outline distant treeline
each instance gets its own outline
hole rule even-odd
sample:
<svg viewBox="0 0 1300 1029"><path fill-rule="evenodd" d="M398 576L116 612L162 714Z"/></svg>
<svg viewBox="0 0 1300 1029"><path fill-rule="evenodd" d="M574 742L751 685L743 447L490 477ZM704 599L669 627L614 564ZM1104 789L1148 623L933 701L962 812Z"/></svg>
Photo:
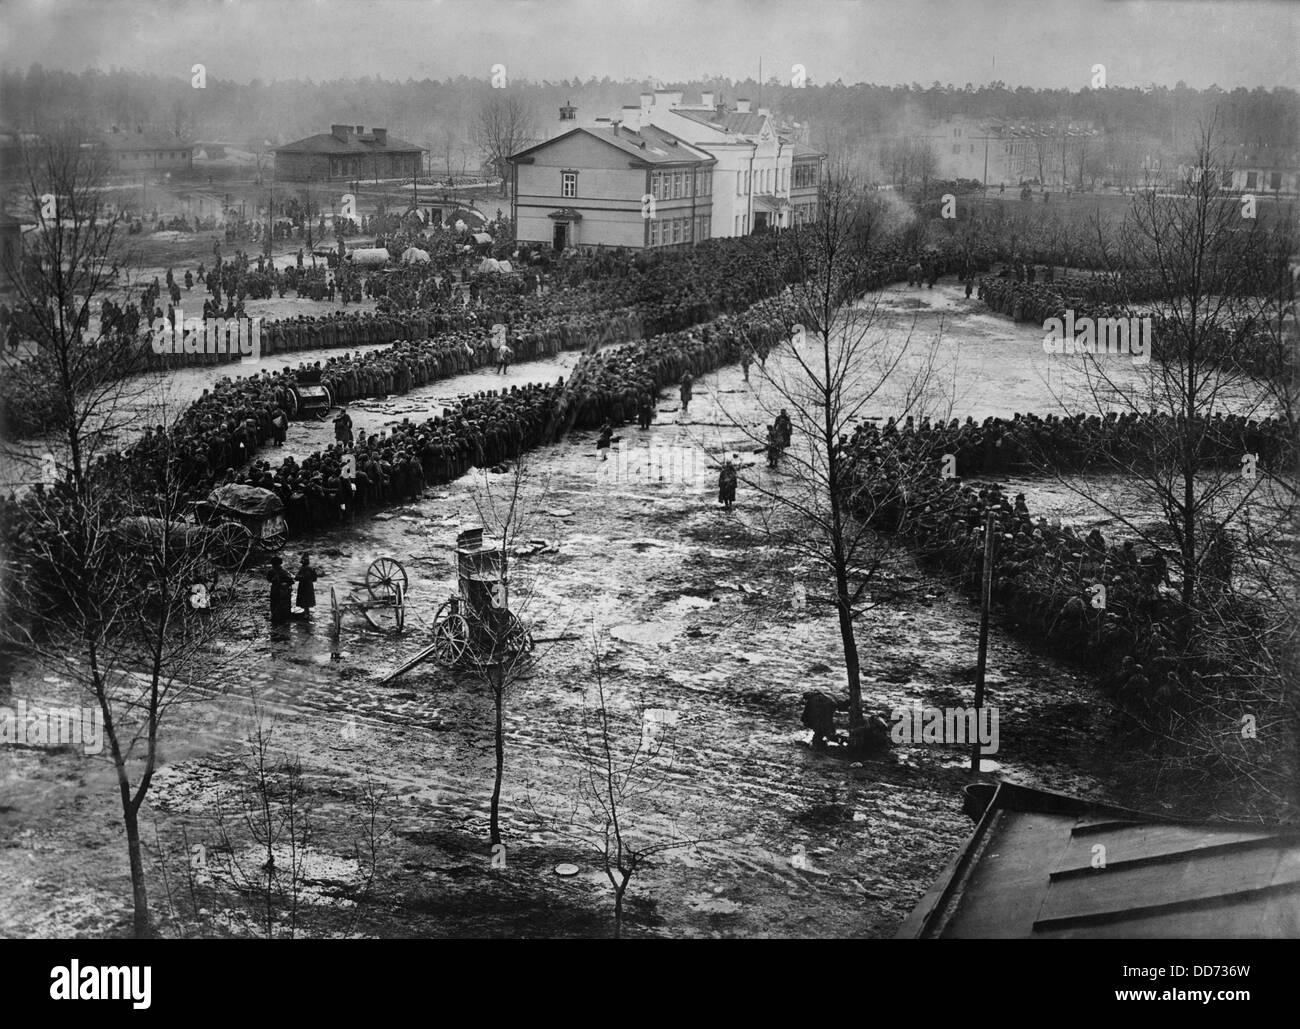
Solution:
<svg viewBox="0 0 1300 1029"><path fill-rule="evenodd" d="M435 167L450 148L469 146L475 109L492 91L489 79L391 80L380 78L231 82L208 75L205 89L194 89L188 76L167 77L122 70L73 73L34 66L0 73L0 105L7 130L38 131L52 124L76 120L101 128L139 125L205 140L241 141L254 138L282 142L329 130L333 123L382 125L396 136L429 148ZM955 117L1043 123L1089 123L1110 134L1159 141L1175 150L1193 143L1201 124L1217 116L1217 134L1223 142L1288 147L1300 146L1300 92L1287 88L1192 89L1187 86L1066 90L1011 87L999 81L979 86L932 83L889 86L816 82L816 67L808 66L806 85L795 89L789 78L735 82L719 79L656 84L684 92L687 102L698 102L700 91L709 91L730 107L741 97L812 128L812 141L828 148L847 142L905 133L934 120ZM656 83L594 79L551 82L514 81L509 88L527 99L539 127L557 119L559 106L572 101L582 118L612 114Z"/></svg>

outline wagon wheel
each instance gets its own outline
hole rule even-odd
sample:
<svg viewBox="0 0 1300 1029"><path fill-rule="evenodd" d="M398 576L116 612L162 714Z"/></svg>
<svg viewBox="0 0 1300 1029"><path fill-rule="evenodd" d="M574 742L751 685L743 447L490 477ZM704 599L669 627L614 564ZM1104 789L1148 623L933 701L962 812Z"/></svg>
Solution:
<svg viewBox="0 0 1300 1029"><path fill-rule="evenodd" d="M367 588L372 598L390 603L396 594L398 584L404 594L408 587L408 579L404 568L397 560L387 557L383 557L374 561L367 569L365 579Z"/></svg>
<svg viewBox="0 0 1300 1029"><path fill-rule="evenodd" d="M454 613L436 625L434 633L434 645L436 655L441 663L449 667L455 666L464 658L469 646L470 632L468 623L464 617Z"/></svg>
<svg viewBox="0 0 1300 1029"><path fill-rule="evenodd" d="M522 654L532 653L535 645L531 633L521 620L513 612L508 614L508 621L503 640L503 647L507 656L512 658Z"/></svg>
<svg viewBox="0 0 1300 1029"><path fill-rule="evenodd" d="M239 567L248 559L253 543L252 532L240 522L226 521L214 527L211 545L217 560L224 565Z"/></svg>
<svg viewBox="0 0 1300 1029"><path fill-rule="evenodd" d="M278 529L273 532L261 537L261 545L264 550L269 552L276 553L282 551L286 546L288 537L286 529Z"/></svg>
<svg viewBox="0 0 1300 1029"><path fill-rule="evenodd" d="M291 388L288 392L291 409L288 417L293 418L298 415L300 406L297 391Z"/></svg>
<svg viewBox="0 0 1300 1029"><path fill-rule="evenodd" d="M405 609L405 592L399 580L394 587L395 591L392 597L375 605L361 605L361 610L364 618L371 627L379 631L395 631L400 633L404 629ZM377 617L372 617L371 611L378 612Z"/></svg>

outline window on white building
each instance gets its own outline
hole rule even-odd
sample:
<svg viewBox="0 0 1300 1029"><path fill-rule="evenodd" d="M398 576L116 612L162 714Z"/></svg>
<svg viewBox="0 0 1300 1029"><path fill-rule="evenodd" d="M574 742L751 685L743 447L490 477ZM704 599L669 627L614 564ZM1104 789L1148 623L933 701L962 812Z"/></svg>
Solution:
<svg viewBox="0 0 1300 1029"><path fill-rule="evenodd" d="M561 192L563 198L576 198L577 194L577 173L573 171L562 172L562 188Z"/></svg>

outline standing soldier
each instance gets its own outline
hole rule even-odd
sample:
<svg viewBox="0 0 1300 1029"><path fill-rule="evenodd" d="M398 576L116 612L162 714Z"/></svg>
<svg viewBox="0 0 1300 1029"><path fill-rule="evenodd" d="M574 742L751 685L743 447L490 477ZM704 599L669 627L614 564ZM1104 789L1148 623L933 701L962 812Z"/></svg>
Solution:
<svg viewBox="0 0 1300 1029"><path fill-rule="evenodd" d="M641 396L637 411L639 428L644 431L650 428L654 407L654 398L652 393L646 391L641 394Z"/></svg>
<svg viewBox="0 0 1300 1029"><path fill-rule="evenodd" d="M688 371L683 373L680 385L680 396L683 416L688 413L689 404L692 398L693 379Z"/></svg>
<svg viewBox="0 0 1300 1029"><path fill-rule="evenodd" d="M773 426L776 431L778 445L782 451L789 447L792 436L792 424L786 410L782 409L775 421Z"/></svg>
<svg viewBox="0 0 1300 1029"><path fill-rule="evenodd" d="M303 609L306 616L310 617L316 602L315 600L314 583L318 577L318 572L309 565L309 553L302 554L297 576L298 583L296 596L297 606Z"/></svg>
<svg viewBox="0 0 1300 1029"><path fill-rule="evenodd" d="M745 383L749 384L749 371L751 363L751 358L749 349L747 345L742 344L741 362L742 366L743 376Z"/></svg>
<svg viewBox="0 0 1300 1029"><path fill-rule="evenodd" d="M729 458L724 460L720 473L718 484L719 488L718 499L725 509L730 510L735 501L737 478L736 468L732 460Z"/></svg>
<svg viewBox="0 0 1300 1029"><path fill-rule="evenodd" d="M353 442L352 421L346 409L344 407L339 414L333 419L336 441L342 443L350 444Z"/></svg>
<svg viewBox="0 0 1300 1029"><path fill-rule="evenodd" d="M766 445L766 455L769 468L776 469L778 465L780 454L782 449L779 432L775 424L768 427Z"/></svg>
<svg viewBox="0 0 1300 1029"><path fill-rule="evenodd" d="M271 558L271 567L267 574L270 585L270 597L271 621L273 625L283 624L292 618L291 589L294 579L282 566L282 559L277 555Z"/></svg>
<svg viewBox="0 0 1300 1029"><path fill-rule="evenodd" d="M507 344L503 343L498 350L498 373L505 374L508 370L511 359L513 356L513 351Z"/></svg>

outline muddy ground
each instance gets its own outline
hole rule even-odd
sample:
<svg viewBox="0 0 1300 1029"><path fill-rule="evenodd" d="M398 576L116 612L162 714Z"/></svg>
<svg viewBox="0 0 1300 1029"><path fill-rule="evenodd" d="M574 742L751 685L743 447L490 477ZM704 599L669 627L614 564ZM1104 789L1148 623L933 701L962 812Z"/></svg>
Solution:
<svg viewBox="0 0 1300 1029"><path fill-rule="evenodd" d="M291 546L286 566L308 549L321 571L316 619L270 631L264 583L251 576L236 590L237 630L222 646L240 670L197 702L174 710L163 732L162 765L143 811L153 905L167 934L261 932L224 870L231 850L246 870L258 864L249 834L234 815L255 699L274 732L272 750L300 759L313 829L298 933L397 936L593 935L609 932L612 892L592 855L564 833L580 766L569 749L592 678L590 633L599 626L616 724L635 742L642 706L676 713L662 738L672 759L655 791L627 810L627 822L653 842L703 841L664 853L631 887L628 933L659 936L890 936L972 828L961 808L961 787L971 781L967 748L934 744L901 745L859 767L812 747L799 719L805 690L842 691L842 653L835 618L824 605L795 605L795 584L812 569L766 544L757 494L745 479L771 475L759 464L746 468L734 512L720 510L709 473L699 482L663 482L598 466L591 433L577 433L527 459L530 522L523 535L555 546L512 560L512 605L534 628L540 642L536 661L508 693L502 819L504 866L487 841L493 755L491 691L471 675L455 676L428 662L385 687L377 681L428 641L435 610L455 587L452 552L457 527L473 521L486 492L506 489L510 472L475 472L410 506ZM97 937L130 931L130 889L120 811L108 757L27 746L0 748L0 935ZM1133 785L1117 719L1087 676L1003 630L995 618L989 652L989 701L1000 709L1000 747L983 775L1151 808L1174 807L1180 798ZM858 637L867 707L885 716L899 705L970 705L979 613L966 596L900 552L890 560ZM1051 383L1071 376L1039 347L1040 332L981 312L952 285L930 291L898 290L886 295L887 318L930 334L944 318L945 352L960 355L955 415L1053 410ZM737 449L740 424L766 424L771 399L730 366L699 385L688 418L665 398L649 433L622 428L623 446ZM363 594L366 565L382 554L401 559L411 579L403 634L372 631L355 608L344 611L343 659L330 661L328 592ZM468 390L565 374L575 356L458 378L401 398L353 407L355 426L369 430L436 408ZM382 794L377 878L359 906L342 897L365 871L355 852L367 780ZM14 676L9 704L75 702L75 686L49 670L27 665ZM304 454L329 442L329 424L293 423L286 450ZM1085 525L1098 517L1078 494L1052 488L1052 509ZM190 917L185 846L203 847L194 885L202 916ZM168 920L168 892L187 917Z"/></svg>

